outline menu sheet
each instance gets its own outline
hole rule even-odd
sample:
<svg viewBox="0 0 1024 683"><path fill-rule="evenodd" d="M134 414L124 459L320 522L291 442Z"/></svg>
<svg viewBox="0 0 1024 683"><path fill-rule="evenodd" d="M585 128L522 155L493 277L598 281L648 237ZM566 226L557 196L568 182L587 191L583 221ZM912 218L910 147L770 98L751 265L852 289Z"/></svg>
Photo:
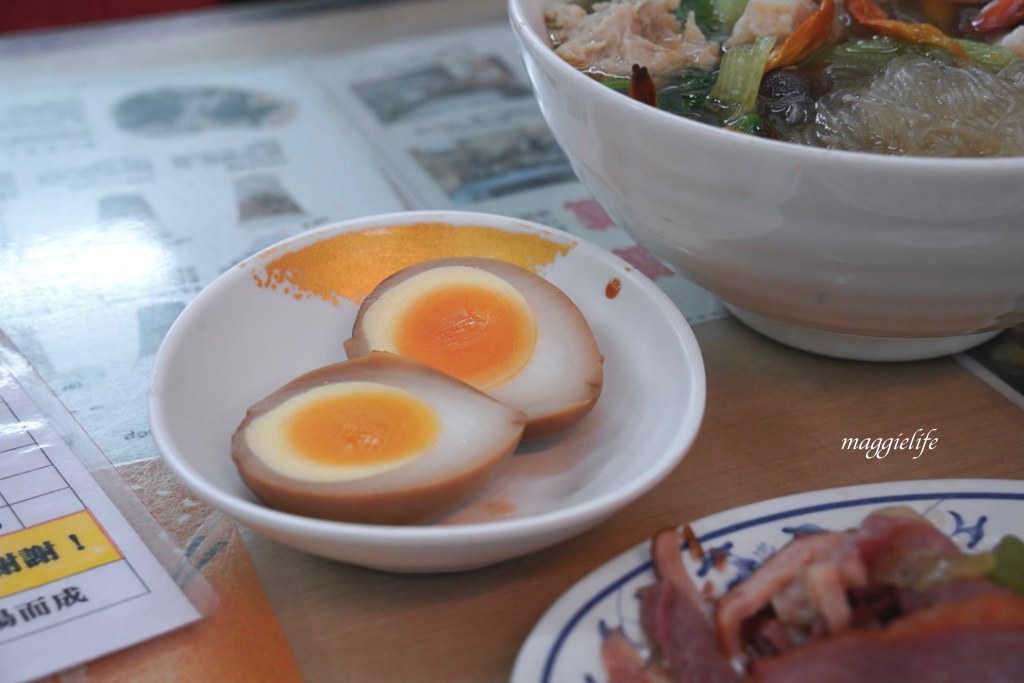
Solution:
<svg viewBox="0 0 1024 683"><path fill-rule="evenodd" d="M198 612L49 423L47 419L5 366L0 365L0 682L30 681L150 638L199 619Z"/></svg>

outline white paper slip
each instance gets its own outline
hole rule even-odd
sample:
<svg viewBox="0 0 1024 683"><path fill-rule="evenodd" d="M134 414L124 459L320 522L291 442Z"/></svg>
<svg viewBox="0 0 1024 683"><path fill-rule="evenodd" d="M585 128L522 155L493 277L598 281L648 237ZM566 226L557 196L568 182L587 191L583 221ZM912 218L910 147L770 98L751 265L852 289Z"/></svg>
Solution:
<svg viewBox="0 0 1024 683"><path fill-rule="evenodd" d="M0 364L0 682L17 683L54 673L150 638L197 620L199 613L57 433L7 368Z"/></svg>

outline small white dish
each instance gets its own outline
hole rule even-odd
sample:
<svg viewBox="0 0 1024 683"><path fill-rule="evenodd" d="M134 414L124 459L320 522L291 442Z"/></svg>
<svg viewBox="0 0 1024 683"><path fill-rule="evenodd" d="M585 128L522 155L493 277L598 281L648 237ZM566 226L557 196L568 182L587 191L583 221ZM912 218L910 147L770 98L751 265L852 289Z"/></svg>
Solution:
<svg viewBox="0 0 1024 683"><path fill-rule="evenodd" d="M705 378L701 355L691 329L671 300L655 284L618 257L566 233L517 219L470 212L426 211L373 216L332 225L289 239L254 256L223 274L188 306L169 331L157 355L149 396L150 421L155 442L168 467L198 496L241 523L283 543L328 558L386 570L415 572L464 570L487 565L551 546L600 522L653 487L679 463L697 435L705 404ZM331 302L282 283L276 288L265 287L268 263L315 244L317 249L334 249L339 236L360 233L363 246L346 243L344 257L369 269L379 266L381 243L392 226L432 223L455 225L455 233L468 235L481 225L493 228L500 241L529 235L555 247L555 256L534 264L534 269L568 294L589 321L605 359L605 382L600 400L584 420L556 438L523 445L494 483L435 525L389 526L344 523L298 516L264 506L243 484L230 457L230 438L250 405L305 371L345 359L342 343L348 337L359 303L339 295ZM452 234L442 239L421 232L426 239L406 241L422 253L428 243L431 257L466 254Z"/></svg>
<svg viewBox="0 0 1024 683"><path fill-rule="evenodd" d="M699 585L710 579L719 595L731 582L748 574L797 532L810 528L839 529L854 527L871 511L884 506L906 505L924 514L962 546L973 551L992 547L1004 534L1024 535L1024 482L1011 480L930 480L886 483L816 491L769 500L718 513L689 524L707 552L716 549L728 557L724 571L701 566L684 553L684 564ZM621 626L632 643L647 643L640 625L636 590L655 581L648 540L617 556L579 581L552 605L530 633L517 656L511 683L601 682L606 680L600 657L601 633Z"/></svg>

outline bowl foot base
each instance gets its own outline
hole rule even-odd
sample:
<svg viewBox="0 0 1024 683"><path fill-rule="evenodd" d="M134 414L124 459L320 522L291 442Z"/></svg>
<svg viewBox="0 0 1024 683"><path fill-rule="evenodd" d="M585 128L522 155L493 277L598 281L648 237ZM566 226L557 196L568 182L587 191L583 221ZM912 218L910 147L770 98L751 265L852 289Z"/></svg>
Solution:
<svg viewBox="0 0 1024 683"><path fill-rule="evenodd" d="M976 346L996 336L1000 331L995 331L945 337L919 338L876 337L829 332L788 323L756 314L723 302L727 309L742 322L751 328L769 338L794 348L836 358L866 361L903 361L920 360L954 354Z"/></svg>

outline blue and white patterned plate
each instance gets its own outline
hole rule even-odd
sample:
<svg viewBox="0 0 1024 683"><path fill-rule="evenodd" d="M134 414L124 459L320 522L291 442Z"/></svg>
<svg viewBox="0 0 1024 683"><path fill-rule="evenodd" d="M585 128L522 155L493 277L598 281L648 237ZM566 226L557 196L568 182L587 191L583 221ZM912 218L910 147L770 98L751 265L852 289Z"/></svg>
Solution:
<svg viewBox="0 0 1024 683"><path fill-rule="evenodd" d="M710 580L718 593L747 575L798 531L813 529L842 529L856 526L871 510L892 505L906 505L922 513L964 548L977 551L993 546L1004 534L1024 535L1024 480L932 480L890 483L824 490L765 501L716 514L690 524L704 547L706 560L698 564L684 552L684 563L699 586ZM653 581L648 541L644 541L586 576L561 597L538 622L519 651L511 683L599 683L605 680L599 653L602 632L622 626L627 636L642 648L647 644L639 625L636 590Z"/></svg>

